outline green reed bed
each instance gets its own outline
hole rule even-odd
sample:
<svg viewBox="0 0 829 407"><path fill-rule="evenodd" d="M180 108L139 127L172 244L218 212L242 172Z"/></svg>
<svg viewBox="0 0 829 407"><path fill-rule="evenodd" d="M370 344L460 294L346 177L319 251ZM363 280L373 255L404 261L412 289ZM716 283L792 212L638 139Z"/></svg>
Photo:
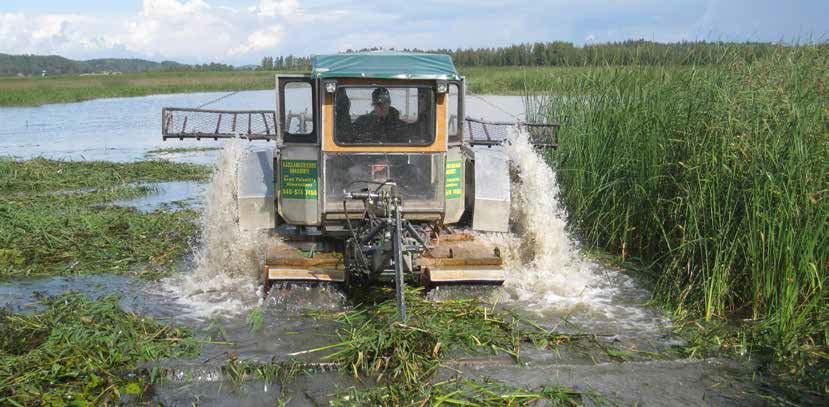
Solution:
<svg viewBox="0 0 829 407"><path fill-rule="evenodd" d="M198 214L193 210L141 212L131 208L111 206L111 201L138 197L151 192L152 187L135 183L174 180L203 180L210 174L207 167L158 161L127 163L89 162L69 162L40 159L17 161L2 159L0 163L0 270L0 278L9 277L106 272L123 273L132 272L144 275L155 275L168 269L189 250L189 243L198 230Z"/></svg>
<svg viewBox="0 0 829 407"><path fill-rule="evenodd" d="M0 78L0 106L35 106L50 103L68 103L103 98L142 96L156 94L274 89L274 72L260 71L228 71L226 72L162 72L140 73L106 76L84 76L70 75L45 78Z"/></svg>
<svg viewBox="0 0 829 407"><path fill-rule="evenodd" d="M43 299L40 304L43 308L35 313L13 314L0 309L0 405L95 405L118 404L122 397L141 397L150 387L148 379L137 372L137 365L141 362L167 357L196 356L200 345L188 330L160 324L152 319L123 311L119 306L117 297L109 296L96 300L90 300L76 293L68 293L55 297Z"/></svg>
<svg viewBox="0 0 829 407"><path fill-rule="evenodd" d="M460 69L460 73L465 76L468 92L475 94L508 94L515 95L532 94L543 91L548 91L566 78L573 78L585 72L607 69L594 67L566 67L515 66L511 67L466 67Z"/></svg>
<svg viewBox="0 0 829 407"><path fill-rule="evenodd" d="M549 96L528 98L530 111L544 119L561 123L558 150L551 155L562 187L561 199L568 209L574 230L585 244L608 250L640 266L650 278L656 299L672 306L681 317L731 321L737 339L757 354L783 363L788 373L821 387L827 376L827 334L829 323L825 286L829 283L829 120L829 57L824 46L782 47L769 57L748 64L737 59L718 67L680 69L621 67L584 71L574 77L548 79ZM726 62L731 49L723 47Z"/></svg>

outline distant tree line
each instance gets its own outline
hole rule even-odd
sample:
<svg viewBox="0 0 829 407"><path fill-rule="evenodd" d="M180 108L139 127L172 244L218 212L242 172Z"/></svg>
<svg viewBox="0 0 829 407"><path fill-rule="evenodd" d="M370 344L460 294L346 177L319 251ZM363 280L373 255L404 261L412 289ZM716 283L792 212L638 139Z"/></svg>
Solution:
<svg viewBox="0 0 829 407"><path fill-rule="evenodd" d="M518 44L506 47L425 50L421 49L404 49L400 51L437 53L450 55L456 65L464 67L487 66L590 66L613 65L701 65L716 64L740 58L748 62L764 57L782 45L770 43L754 42L737 43L696 41L691 42L662 43L643 40L630 40L626 41L577 46L572 43L559 41ZM293 69L306 70L310 68L309 58L290 56L286 57L266 57L257 69L270 70ZM375 47L355 50L349 49L345 53L379 51L385 50L382 48ZM825 43L818 46L829 48ZM385 49L391 52L396 49Z"/></svg>
<svg viewBox="0 0 829 407"><path fill-rule="evenodd" d="M772 50L784 45L756 42L734 43L697 41L691 42L663 43L641 40L627 41L577 46L572 43L559 41L518 44L506 47L425 50L419 49L405 49L401 51L442 53L450 55L458 66L464 67L487 66L584 66L617 65L694 65L717 64L737 57L749 62L770 54ZM113 58L78 61L58 56L22 55L0 54L0 76L21 75L39 75L44 71L49 75L106 72L185 71L226 71L231 70L306 71L310 70L310 56L265 56L259 64L240 67L215 62L191 65L170 61L157 62L138 59L125 59ZM383 50L377 47L356 50L348 49L347 53ZM829 51L829 44L824 42L817 45Z"/></svg>
<svg viewBox="0 0 829 407"><path fill-rule="evenodd" d="M291 70L306 71L310 70L311 63L310 61L310 57L301 57L290 55L286 56L271 57L269 56L263 58L260 64L257 68L257 70L264 70L268 71L275 70Z"/></svg>
<svg viewBox="0 0 829 407"><path fill-rule="evenodd" d="M450 54L458 66L589 66L612 65L699 65L718 64L736 57L748 62L764 57L780 45L769 43L732 43L699 41L693 42L662 43L643 40L627 40L629 41L595 44L587 44L580 47L568 42L541 42L521 44L506 47L466 49L439 49L430 52Z"/></svg>
<svg viewBox="0 0 829 407"><path fill-rule="evenodd" d="M22 55L12 55L0 53L0 76L26 75L41 75L44 71L48 75L96 73L107 72L120 72L125 73L155 71L223 71L235 69L232 65L217 63L210 63L189 65L171 61L157 62L139 59L116 58L94 59L82 61L68 59L60 56Z"/></svg>

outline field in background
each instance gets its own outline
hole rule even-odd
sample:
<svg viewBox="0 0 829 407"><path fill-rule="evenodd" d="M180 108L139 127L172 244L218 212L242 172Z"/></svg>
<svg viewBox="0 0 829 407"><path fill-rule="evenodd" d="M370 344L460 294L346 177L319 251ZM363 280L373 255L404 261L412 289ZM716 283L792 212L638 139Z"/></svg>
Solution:
<svg viewBox="0 0 829 407"><path fill-rule="evenodd" d="M642 271L658 299L673 309L680 320L693 321L708 342L691 343L690 352L703 352L710 347L742 354L746 351L785 365L785 374L810 382L817 391L826 391L829 314L825 287L829 282L829 93L827 87L829 55L819 47L804 46L784 49L750 64L737 58L719 67L614 67L581 71L571 75L538 75L526 77L528 90L547 89L545 97L528 96L531 117L560 123L559 148L551 157L557 167L563 200L571 217L571 224L584 245L610 252Z"/></svg>
<svg viewBox="0 0 829 407"><path fill-rule="evenodd" d="M70 75L42 78L0 78L0 106L35 106L50 103L69 103L100 98L141 96L154 94L244 90L272 89L274 85L274 72L254 71L229 71L225 72L161 72L126 74L103 76L84 76Z"/></svg>

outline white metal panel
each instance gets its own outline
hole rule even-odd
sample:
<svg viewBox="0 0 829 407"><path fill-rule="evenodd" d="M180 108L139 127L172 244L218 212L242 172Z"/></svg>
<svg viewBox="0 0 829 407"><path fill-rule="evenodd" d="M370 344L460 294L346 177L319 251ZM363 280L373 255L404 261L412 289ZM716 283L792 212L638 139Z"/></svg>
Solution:
<svg viewBox="0 0 829 407"><path fill-rule="evenodd" d="M501 146L491 147L485 147L479 146L474 148L474 185L473 230L496 232L509 232L510 204L511 197L510 190L509 161Z"/></svg>
<svg viewBox="0 0 829 407"><path fill-rule="evenodd" d="M275 227L273 155L273 149L248 151L243 159L239 164L237 177L239 222L240 227L244 230L254 230L269 229Z"/></svg>

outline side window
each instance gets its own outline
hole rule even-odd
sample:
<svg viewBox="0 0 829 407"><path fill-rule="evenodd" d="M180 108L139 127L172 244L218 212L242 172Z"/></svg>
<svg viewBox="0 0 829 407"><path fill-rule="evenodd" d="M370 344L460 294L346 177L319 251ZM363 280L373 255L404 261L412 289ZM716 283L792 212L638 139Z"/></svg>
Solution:
<svg viewBox="0 0 829 407"><path fill-rule="evenodd" d="M447 107L448 139L449 143L460 143L462 140L462 129L461 127L463 122L462 111L460 102L460 88L458 83L450 83L447 98Z"/></svg>
<svg viewBox="0 0 829 407"><path fill-rule="evenodd" d="M316 138L314 128L314 116L313 93L311 84L307 82L293 81L285 83L282 89L282 123L284 138L284 142L304 143L302 142L312 143L316 142Z"/></svg>

